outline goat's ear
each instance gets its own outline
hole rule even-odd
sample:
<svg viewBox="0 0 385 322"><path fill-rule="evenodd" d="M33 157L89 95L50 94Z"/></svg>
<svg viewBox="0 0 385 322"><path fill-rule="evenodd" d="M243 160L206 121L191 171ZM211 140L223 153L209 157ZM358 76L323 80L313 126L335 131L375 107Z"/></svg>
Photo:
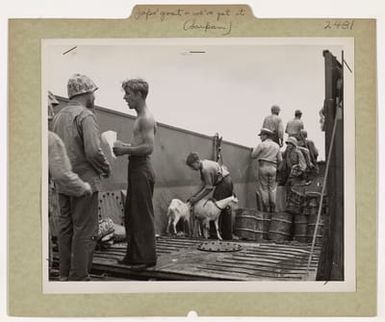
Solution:
<svg viewBox="0 0 385 322"><path fill-rule="evenodd" d="M237 198L236 194L237 193L233 192L233 197Z"/></svg>

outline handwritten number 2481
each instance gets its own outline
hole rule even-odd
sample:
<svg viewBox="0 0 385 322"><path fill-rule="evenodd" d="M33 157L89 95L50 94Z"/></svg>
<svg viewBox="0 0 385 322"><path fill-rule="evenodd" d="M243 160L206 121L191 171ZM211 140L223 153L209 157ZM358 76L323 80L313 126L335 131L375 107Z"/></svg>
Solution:
<svg viewBox="0 0 385 322"><path fill-rule="evenodd" d="M342 21L338 20L335 21L329 20L325 22L324 29L334 29L351 30L353 29L354 21L355 20L346 20Z"/></svg>

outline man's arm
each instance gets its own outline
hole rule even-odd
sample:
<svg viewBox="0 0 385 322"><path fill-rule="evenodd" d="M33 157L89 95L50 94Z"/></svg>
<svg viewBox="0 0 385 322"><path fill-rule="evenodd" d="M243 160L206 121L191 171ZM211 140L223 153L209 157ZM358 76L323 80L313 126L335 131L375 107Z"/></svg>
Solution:
<svg viewBox="0 0 385 322"><path fill-rule="evenodd" d="M106 158L102 150L100 145L99 132L95 117L94 115L89 115L84 118L82 122L83 136L84 147L85 153L87 159L96 170L100 174L108 176L111 172L111 168L109 163Z"/></svg>
<svg viewBox="0 0 385 322"><path fill-rule="evenodd" d="M72 171L71 164L66 152L64 144L59 137L53 134L54 133L49 133L49 145L48 150L49 168L49 172L52 177L60 186L62 192L69 195L74 196L80 196L91 193L91 189L90 185L86 182L82 181L77 174Z"/></svg>
<svg viewBox="0 0 385 322"><path fill-rule="evenodd" d="M309 149L313 155L315 159L316 161L317 159L319 154L318 150L315 145L313 141L308 141L309 145Z"/></svg>
<svg viewBox="0 0 385 322"><path fill-rule="evenodd" d="M202 182L202 186L200 190L189 199L189 201L192 205L193 204L197 202L209 194L214 188L210 174L208 173L203 169L202 172L203 179Z"/></svg>
<svg viewBox="0 0 385 322"><path fill-rule="evenodd" d="M129 144L121 142L119 145L113 148L114 153L119 156L126 154L137 156L145 156L150 155L153 151L154 147L155 133L155 121L147 118L139 119L139 129L141 133L142 139L142 143L136 146L132 146Z"/></svg>
<svg viewBox="0 0 385 322"><path fill-rule="evenodd" d="M259 155L262 149L260 143L257 147L252 150L251 154L251 158L254 159L258 158Z"/></svg>
<svg viewBox="0 0 385 322"><path fill-rule="evenodd" d="M283 123L281 119L279 119L278 124L278 135L280 143L280 146L283 142L281 141L283 141L284 133L284 127Z"/></svg>

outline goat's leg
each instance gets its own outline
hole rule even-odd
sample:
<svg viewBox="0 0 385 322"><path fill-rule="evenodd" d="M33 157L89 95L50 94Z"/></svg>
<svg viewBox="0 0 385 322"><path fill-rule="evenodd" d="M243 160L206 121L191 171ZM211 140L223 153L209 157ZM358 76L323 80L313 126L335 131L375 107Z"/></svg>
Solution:
<svg viewBox="0 0 385 322"><path fill-rule="evenodd" d="M168 220L168 222L166 230L166 234L169 235L170 235L170 229L171 221L171 217L169 217Z"/></svg>
<svg viewBox="0 0 385 322"><path fill-rule="evenodd" d="M188 237L191 237L192 234L191 229L191 219L189 218L185 221L187 226L187 231Z"/></svg>
<svg viewBox="0 0 385 322"><path fill-rule="evenodd" d="M210 226L209 224L209 220L206 219L204 222L204 238L207 239L209 238L209 230Z"/></svg>
<svg viewBox="0 0 385 322"><path fill-rule="evenodd" d="M196 238L202 237L201 220L195 217L194 219L194 223L193 236Z"/></svg>
<svg viewBox="0 0 385 322"><path fill-rule="evenodd" d="M219 232L219 230L218 217L214 222L217 236L218 240L222 240L222 238Z"/></svg>

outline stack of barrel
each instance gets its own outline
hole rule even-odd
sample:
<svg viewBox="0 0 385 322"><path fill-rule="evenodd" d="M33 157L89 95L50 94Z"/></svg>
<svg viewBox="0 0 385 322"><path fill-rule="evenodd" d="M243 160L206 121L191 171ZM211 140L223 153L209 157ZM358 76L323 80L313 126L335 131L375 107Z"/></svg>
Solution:
<svg viewBox="0 0 385 322"><path fill-rule="evenodd" d="M246 240L261 241L268 238L271 217L272 213L264 212L260 211L254 208L240 208L236 210L235 228L234 226L235 234L240 238Z"/></svg>
<svg viewBox="0 0 385 322"><path fill-rule="evenodd" d="M293 213L288 211L287 212L288 198L292 195L288 191L286 186L278 186L276 196L276 211L277 212L273 213L270 227L268 237L269 240L278 241L286 241L292 239Z"/></svg>
<svg viewBox="0 0 385 322"><path fill-rule="evenodd" d="M284 186L278 186L277 190L276 211L272 213L260 211L256 209L246 209L242 208L237 210L235 224L235 234L242 239L259 241L263 240L282 241L294 240L299 242L308 243L312 242L317 219L321 195L319 185L316 190L313 185L308 186L294 186L290 187ZM326 198L324 198L323 203L324 204L319 221L318 226L316 240L316 244L320 243L324 234L325 222L325 204Z"/></svg>

